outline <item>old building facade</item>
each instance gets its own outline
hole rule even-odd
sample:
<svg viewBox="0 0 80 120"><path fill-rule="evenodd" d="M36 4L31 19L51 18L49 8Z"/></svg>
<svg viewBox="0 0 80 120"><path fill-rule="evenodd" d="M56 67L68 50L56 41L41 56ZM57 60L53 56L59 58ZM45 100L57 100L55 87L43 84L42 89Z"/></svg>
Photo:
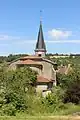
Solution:
<svg viewBox="0 0 80 120"><path fill-rule="evenodd" d="M35 55L26 56L19 59L14 62L11 63L9 67L11 69L16 69L17 67L28 66L33 70L37 71L38 73L36 87L36 91L45 91L52 90L50 89L54 86L52 85L56 85L56 72L54 68L55 63L45 58L46 52L47 52L46 47L44 40L44 38L42 28L42 24L40 21L40 26L38 34L38 37L35 49Z"/></svg>

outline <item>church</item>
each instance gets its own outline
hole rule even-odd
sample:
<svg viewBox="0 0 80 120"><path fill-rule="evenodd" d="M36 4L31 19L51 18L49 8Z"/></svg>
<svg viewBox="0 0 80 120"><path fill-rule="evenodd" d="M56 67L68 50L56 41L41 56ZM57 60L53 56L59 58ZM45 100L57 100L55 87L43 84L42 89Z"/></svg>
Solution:
<svg viewBox="0 0 80 120"><path fill-rule="evenodd" d="M57 64L47 59L46 59L45 55L46 57L46 51L47 53L46 46L44 39L42 27L42 23L40 20L40 25L38 35L38 37L35 49L34 52L35 50L35 55L33 55L22 57L14 62L11 63L9 67L10 69L14 69L14 70L18 67L28 66L33 70L37 71L38 75L37 78L36 89L37 93L39 91L43 91L41 92L45 91L52 90L50 89L54 86L52 85L56 86L56 70L54 69L54 65Z"/></svg>

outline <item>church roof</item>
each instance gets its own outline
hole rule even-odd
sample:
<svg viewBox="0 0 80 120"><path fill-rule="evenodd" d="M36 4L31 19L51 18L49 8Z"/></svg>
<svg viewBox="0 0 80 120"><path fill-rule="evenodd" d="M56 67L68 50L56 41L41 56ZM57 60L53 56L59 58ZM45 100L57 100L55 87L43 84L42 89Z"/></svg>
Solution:
<svg viewBox="0 0 80 120"><path fill-rule="evenodd" d="M38 62L38 63L42 61L44 61L48 63L51 63L52 65L57 65L55 62L49 60L41 57L39 57L34 55L26 56L25 57L22 57L15 60L11 62L10 64L17 62L19 65L20 63L23 64L23 63L26 64L27 63L28 64L28 63L32 63L32 61L35 61L36 60L36 63ZM27 63L27 60L28 60L28 63ZM31 61L31 60L33 60Z"/></svg>
<svg viewBox="0 0 80 120"><path fill-rule="evenodd" d="M22 65L20 64L27 65L43 65L41 63L37 61L36 63L34 60L27 59L29 60L20 60L18 63L18 64Z"/></svg>
<svg viewBox="0 0 80 120"><path fill-rule="evenodd" d="M37 82L44 82L45 83L52 82L52 80L49 80L49 79L42 76L39 76L38 74L37 78Z"/></svg>
<svg viewBox="0 0 80 120"><path fill-rule="evenodd" d="M40 26L38 35L38 39L36 45L35 51L46 51L46 48L44 40L43 32L42 27L42 23L40 21Z"/></svg>
<svg viewBox="0 0 80 120"><path fill-rule="evenodd" d="M21 57L20 60L31 59L42 59L42 57L40 57L33 55L28 55L30 56Z"/></svg>

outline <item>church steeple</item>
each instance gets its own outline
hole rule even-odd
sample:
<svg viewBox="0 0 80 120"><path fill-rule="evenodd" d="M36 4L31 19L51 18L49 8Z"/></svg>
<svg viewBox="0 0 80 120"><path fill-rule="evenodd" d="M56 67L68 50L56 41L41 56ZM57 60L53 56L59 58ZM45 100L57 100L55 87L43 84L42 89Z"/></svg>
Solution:
<svg viewBox="0 0 80 120"><path fill-rule="evenodd" d="M41 56L44 57L46 53L46 46L44 40L43 32L42 27L42 22L40 20L40 25L39 29L37 42L36 45L35 52L37 56Z"/></svg>

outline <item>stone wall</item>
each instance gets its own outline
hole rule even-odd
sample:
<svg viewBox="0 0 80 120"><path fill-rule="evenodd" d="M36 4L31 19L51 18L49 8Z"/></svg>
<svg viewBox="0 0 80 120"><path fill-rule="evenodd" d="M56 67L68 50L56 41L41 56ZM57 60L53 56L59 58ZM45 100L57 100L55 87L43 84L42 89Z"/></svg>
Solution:
<svg viewBox="0 0 80 120"><path fill-rule="evenodd" d="M47 62L43 61L42 65L43 63L43 71L42 72L44 77L50 79L52 78L52 71L53 73L52 68L52 64L51 64Z"/></svg>
<svg viewBox="0 0 80 120"><path fill-rule="evenodd" d="M37 85L36 88L36 92L42 92L43 90L47 90L48 86L47 84L43 85Z"/></svg>

